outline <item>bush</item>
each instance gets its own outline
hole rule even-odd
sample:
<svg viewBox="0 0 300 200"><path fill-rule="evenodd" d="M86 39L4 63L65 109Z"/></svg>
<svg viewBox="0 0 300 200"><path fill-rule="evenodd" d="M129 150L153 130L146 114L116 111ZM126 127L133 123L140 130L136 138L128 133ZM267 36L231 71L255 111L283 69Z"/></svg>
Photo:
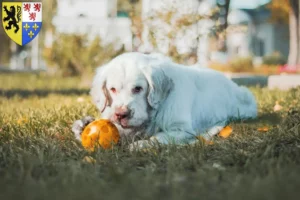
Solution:
<svg viewBox="0 0 300 200"><path fill-rule="evenodd" d="M61 75L66 76L71 76L84 75L88 74L92 72L94 68L106 62L112 58L123 52L123 49L116 51L113 44L106 45L102 45L101 40L98 36L92 41L88 40L88 38L84 35L72 35L62 34L57 37L51 48L46 48L44 51L44 57L48 64L57 68Z"/></svg>
<svg viewBox="0 0 300 200"><path fill-rule="evenodd" d="M229 72L230 70L230 68L226 62L226 64L218 62L212 61L214 62L210 62L209 64L209 68L219 71L224 72Z"/></svg>
<svg viewBox="0 0 300 200"><path fill-rule="evenodd" d="M239 57L232 59L229 63L230 71L235 72L249 72L253 71L254 68L252 58L253 57L249 56L247 57Z"/></svg>
<svg viewBox="0 0 300 200"><path fill-rule="evenodd" d="M237 57L232 59L227 63L226 64L215 62L211 62L210 64L210 68L220 71L225 72L253 72L254 70L254 66L252 61L252 57L248 56L250 57Z"/></svg>
<svg viewBox="0 0 300 200"><path fill-rule="evenodd" d="M242 58L236 58L225 64L216 62L210 62L210 63L209 67L215 70L223 72L245 72L253 74L265 75L269 75L278 74L280 65L265 65L263 64L255 67L253 66L251 61L252 61L251 57Z"/></svg>
<svg viewBox="0 0 300 200"><path fill-rule="evenodd" d="M274 52L271 54L263 57L263 64L266 65L272 65L274 66L278 65L282 65L286 63L286 59L278 52Z"/></svg>

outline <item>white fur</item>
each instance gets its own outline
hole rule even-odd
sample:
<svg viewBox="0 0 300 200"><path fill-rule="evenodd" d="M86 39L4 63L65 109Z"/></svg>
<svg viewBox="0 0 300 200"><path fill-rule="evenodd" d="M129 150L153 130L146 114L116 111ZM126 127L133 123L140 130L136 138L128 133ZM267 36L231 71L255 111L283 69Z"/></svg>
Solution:
<svg viewBox="0 0 300 200"><path fill-rule="evenodd" d="M236 119L253 118L257 116L257 107L255 99L251 92L246 87L240 87L220 73L210 69L185 66L174 63L169 59L161 55L156 54L152 55L148 55L139 53L126 53L115 58L106 65L99 68L94 79L91 94L95 104L100 111L105 108L102 114L102 118L112 119L116 108L122 106L127 106L134 111L132 118L128 121L130 128L124 129L117 123L121 135L134 135L140 133L152 136L151 139L165 144L170 142L181 143L185 141L190 142L194 141L196 136L201 134L210 137L218 133L220 129L226 125L227 121L233 118ZM131 88L138 85L143 86L143 91L139 94L132 94ZM110 90L111 86L117 89L117 93L113 94Z"/></svg>

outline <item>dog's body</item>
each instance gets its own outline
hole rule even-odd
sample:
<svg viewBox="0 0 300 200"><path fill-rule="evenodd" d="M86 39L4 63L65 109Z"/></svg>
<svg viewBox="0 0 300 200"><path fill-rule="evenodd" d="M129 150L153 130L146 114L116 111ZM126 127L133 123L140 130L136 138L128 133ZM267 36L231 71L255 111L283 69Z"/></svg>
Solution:
<svg viewBox="0 0 300 200"><path fill-rule="evenodd" d="M220 73L211 69L185 66L174 63L167 58L159 55L147 55L139 53L127 53L113 59L112 61L98 70L93 83L91 94L95 104L102 113L101 117L112 120L119 128L121 135L134 135L138 133L149 135L150 139L165 144L172 142L178 143L195 141L195 136L202 134L205 137L210 137L218 133L226 124L230 119L238 119L255 118L257 114L257 105L254 97L247 88L240 87ZM76 136L80 139L80 133L73 128ZM140 146L144 146L145 141L136 143ZM77 121L77 126L84 123Z"/></svg>

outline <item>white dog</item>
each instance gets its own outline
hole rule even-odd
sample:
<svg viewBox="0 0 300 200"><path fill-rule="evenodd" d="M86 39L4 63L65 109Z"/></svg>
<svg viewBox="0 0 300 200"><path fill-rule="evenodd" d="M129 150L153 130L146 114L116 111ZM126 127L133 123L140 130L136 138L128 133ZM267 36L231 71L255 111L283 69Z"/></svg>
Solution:
<svg viewBox="0 0 300 200"><path fill-rule="evenodd" d="M174 143L178 144L195 141L197 135L202 135L207 138L217 134L226 125L229 120L238 119L255 118L257 115L257 107L255 99L251 92L246 88L240 87L220 73L210 69L191 66L185 66L174 63L169 59L161 55L155 54L148 55L140 53L126 53L115 58L107 64L97 69L96 75L92 84L91 95L95 104L101 113L101 117L108 119L116 124L122 136L131 136L139 134L144 134L150 136L150 140L141 140L132 144L131 147L136 146L142 148L150 144L148 142L154 140L162 144ZM80 139L80 134L85 125L94 119L87 117L83 119L75 121L72 129L77 139Z"/></svg>

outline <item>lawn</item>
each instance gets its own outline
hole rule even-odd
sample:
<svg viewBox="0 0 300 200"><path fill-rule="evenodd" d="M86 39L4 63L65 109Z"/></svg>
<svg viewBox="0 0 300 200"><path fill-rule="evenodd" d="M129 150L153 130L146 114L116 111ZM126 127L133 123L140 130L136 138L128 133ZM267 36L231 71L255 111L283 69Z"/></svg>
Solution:
<svg viewBox="0 0 300 200"><path fill-rule="evenodd" d="M110 150L99 150L93 153L89 153L73 138L70 127L74 120L86 115L97 116L97 111L91 103L87 87L81 87L79 78L56 78L43 75L28 75L0 74L0 199L52 199L132 199L206 199L222 200L227 199L248 200L259 199L300 199L300 88L287 91L273 91L263 88L251 88L257 98L259 107L259 116L257 120L229 124L233 129L232 135L226 139L215 137L212 146L201 142L193 146L169 146L157 148L146 152L129 152L126 145L122 145ZM280 111L274 112L274 105L277 100L282 107ZM95 163L85 161L85 156L90 156L95 159ZM266 127L265 131L259 131L262 127Z"/></svg>

